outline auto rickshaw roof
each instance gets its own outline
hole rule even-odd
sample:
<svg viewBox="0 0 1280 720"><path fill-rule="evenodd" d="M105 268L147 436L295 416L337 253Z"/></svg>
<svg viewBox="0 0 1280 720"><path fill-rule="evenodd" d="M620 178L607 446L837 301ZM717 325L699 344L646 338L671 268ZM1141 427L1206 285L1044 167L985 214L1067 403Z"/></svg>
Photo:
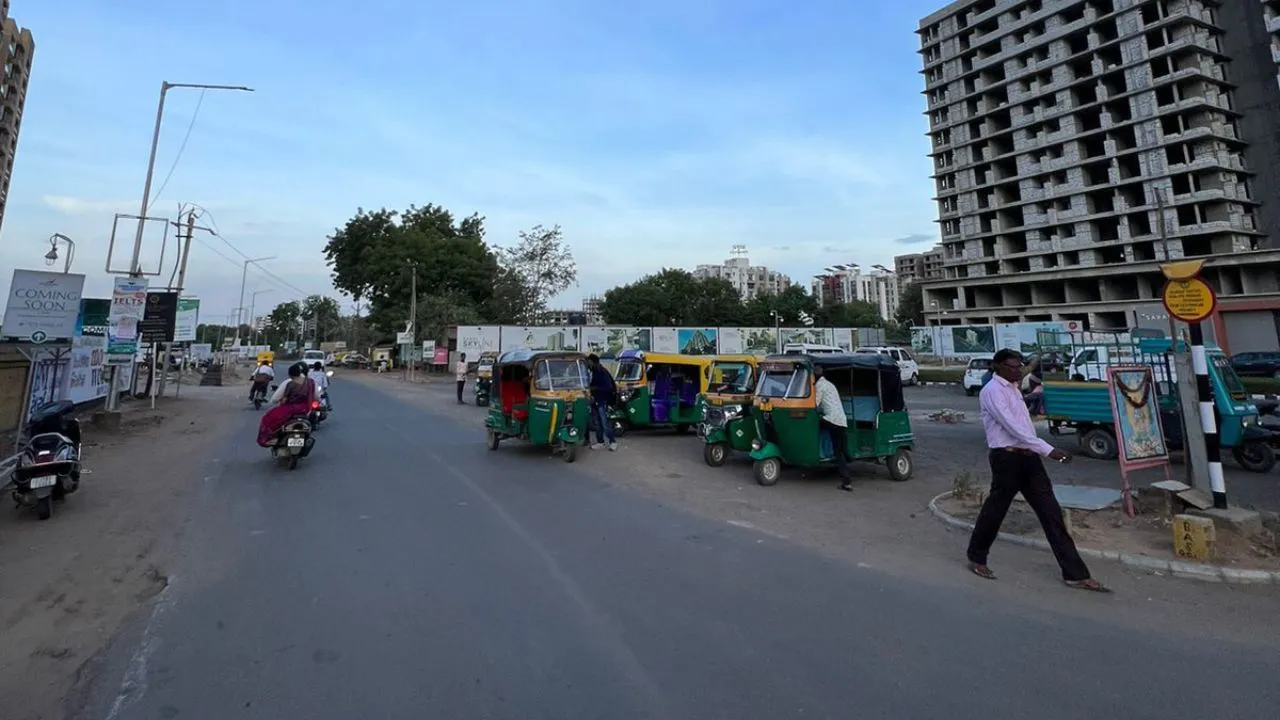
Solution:
<svg viewBox="0 0 1280 720"><path fill-rule="evenodd" d="M758 356L747 354L721 354L712 356L713 362L738 363L746 363L754 365L759 362Z"/></svg>
<svg viewBox="0 0 1280 720"><path fill-rule="evenodd" d="M575 351L561 351L518 349L505 352L499 356L495 364L499 366L510 365L520 365L531 366L539 360L564 359L585 359L586 355Z"/></svg>
<svg viewBox="0 0 1280 720"><path fill-rule="evenodd" d="M714 356L708 355L689 355L673 353L660 353L648 352L644 354L644 362L651 364L676 365L705 366L709 366Z"/></svg>
<svg viewBox="0 0 1280 720"><path fill-rule="evenodd" d="M860 368L877 370L887 367L897 367L897 363L888 355L865 353L838 353L828 354L824 353L811 355L769 355L761 362L766 363L802 363L829 368Z"/></svg>

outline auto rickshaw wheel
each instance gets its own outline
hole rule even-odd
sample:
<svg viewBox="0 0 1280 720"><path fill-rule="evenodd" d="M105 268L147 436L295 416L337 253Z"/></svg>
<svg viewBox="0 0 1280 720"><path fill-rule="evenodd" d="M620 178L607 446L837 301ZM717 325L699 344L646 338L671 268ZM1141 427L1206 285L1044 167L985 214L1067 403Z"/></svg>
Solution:
<svg viewBox="0 0 1280 720"><path fill-rule="evenodd" d="M769 487L776 485L780 477L782 466L781 460L777 458L769 458L756 461L753 466L753 474L758 484L762 486Z"/></svg>
<svg viewBox="0 0 1280 720"><path fill-rule="evenodd" d="M707 443L704 447L704 460L706 464L712 467L720 467L725 463L727 456L728 450L725 443Z"/></svg>
<svg viewBox="0 0 1280 720"><path fill-rule="evenodd" d="M620 420L614 420L614 433L615 439L622 437L629 429L627 423Z"/></svg>
<svg viewBox="0 0 1280 720"><path fill-rule="evenodd" d="M576 459L576 454L577 446L572 444L566 444L562 450L562 457L566 463L573 463Z"/></svg>
<svg viewBox="0 0 1280 720"><path fill-rule="evenodd" d="M687 424L676 424L675 429L676 433L682 435L687 433L690 426Z"/></svg>
<svg viewBox="0 0 1280 720"><path fill-rule="evenodd" d="M499 448L500 439L496 432L492 430L487 430L487 446L489 450L495 451Z"/></svg>
<svg viewBox="0 0 1280 720"><path fill-rule="evenodd" d="M891 479L898 482L902 482L910 479L913 475L914 465L910 451L906 448L899 448L893 455L888 458L886 463L889 473Z"/></svg>
<svg viewBox="0 0 1280 720"><path fill-rule="evenodd" d="M1252 442L1245 445L1232 448L1233 458L1246 470L1257 473L1267 473L1275 467L1277 461L1273 449L1264 442Z"/></svg>
<svg viewBox="0 0 1280 720"><path fill-rule="evenodd" d="M1119 450L1115 437L1109 431L1099 428L1094 428L1080 437L1080 445L1085 454L1096 459L1105 460L1117 459Z"/></svg>

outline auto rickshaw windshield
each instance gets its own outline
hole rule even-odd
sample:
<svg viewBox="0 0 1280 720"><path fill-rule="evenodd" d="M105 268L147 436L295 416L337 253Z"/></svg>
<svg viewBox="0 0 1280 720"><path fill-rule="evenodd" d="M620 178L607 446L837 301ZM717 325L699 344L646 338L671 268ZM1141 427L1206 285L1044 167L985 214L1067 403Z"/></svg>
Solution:
<svg viewBox="0 0 1280 720"><path fill-rule="evenodd" d="M643 372L643 365L641 362L628 360L619 362L615 372L615 377L616 381L632 382L641 380Z"/></svg>
<svg viewBox="0 0 1280 720"><path fill-rule="evenodd" d="M590 372L585 361L581 359L564 358L544 360L538 363L535 373L535 389L545 391L581 390L588 388L590 381Z"/></svg>
<svg viewBox="0 0 1280 720"><path fill-rule="evenodd" d="M710 383L714 391L718 392L739 394L751 392L754 378L751 366L745 362L717 362L713 365Z"/></svg>
<svg viewBox="0 0 1280 720"><path fill-rule="evenodd" d="M1240 378L1231 365L1229 359L1222 355L1213 355L1210 360L1220 376L1224 386L1231 397L1236 400L1243 400L1247 398L1248 393Z"/></svg>
<svg viewBox="0 0 1280 720"><path fill-rule="evenodd" d="M810 373L807 367L797 365L790 367L774 367L762 368L761 376L756 393L757 397L770 398L804 398L810 395Z"/></svg>

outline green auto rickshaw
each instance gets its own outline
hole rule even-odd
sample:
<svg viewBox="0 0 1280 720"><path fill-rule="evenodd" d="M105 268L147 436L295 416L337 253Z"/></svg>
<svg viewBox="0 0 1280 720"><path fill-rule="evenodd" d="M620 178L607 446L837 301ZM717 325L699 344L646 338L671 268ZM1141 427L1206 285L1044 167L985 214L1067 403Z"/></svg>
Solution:
<svg viewBox="0 0 1280 720"><path fill-rule="evenodd" d="M700 398L702 419L697 432L704 442L704 461L713 468L723 465L730 451L749 452L756 437L755 424L750 412L758 373L759 359L751 355L718 355L713 358L708 389Z"/></svg>
<svg viewBox="0 0 1280 720"><path fill-rule="evenodd" d="M493 367L494 396L499 402L491 404L485 423L489 450L497 450L501 441L512 438L540 447L549 447L567 462L574 462L578 448L587 442L590 413L589 385L590 373L585 356L577 352L514 350L500 355Z"/></svg>
<svg viewBox="0 0 1280 720"><path fill-rule="evenodd" d="M474 386L475 401L477 406L484 407L490 405L492 387L493 369L499 353L494 351L485 351L480 354L477 364L476 379Z"/></svg>
<svg viewBox="0 0 1280 720"><path fill-rule="evenodd" d="M610 414L617 433L639 428L673 427L681 434L701 420L700 395L706 392L710 373L712 356L650 353L636 350L626 350L619 354L615 379L618 389L617 403Z"/></svg>
<svg viewBox="0 0 1280 720"><path fill-rule="evenodd" d="M892 480L905 481L912 476L914 438L903 394L900 369L891 357L878 354L825 354L821 355L772 355L762 361L752 412L757 434L750 456L754 461L754 477L761 486L771 486L777 483L784 465L809 468L833 465L835 455L830 436L820 430L820 416L817 406L813 368L821 365L824 375L838 390L848 423L847 442L848 455L854 459L885 463Z"/></svg>

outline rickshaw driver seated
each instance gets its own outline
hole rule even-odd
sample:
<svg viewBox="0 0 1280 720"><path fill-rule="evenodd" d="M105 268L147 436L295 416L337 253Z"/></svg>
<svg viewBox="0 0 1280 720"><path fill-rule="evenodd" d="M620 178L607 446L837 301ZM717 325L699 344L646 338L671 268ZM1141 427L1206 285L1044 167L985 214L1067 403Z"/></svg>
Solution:
<svg viewBox="0 0 1280 720"><path fill-rule="evenodd" d="M852 459L849 455L847 443L847 417L840 397L835 385L825 378L822 366L814 364L813 372L816 379L815 390L818 410L821 417L819 430L829 433L832 442L837 472L841 480L839 488L844 491L852 491L849 463Z"/></svg>

